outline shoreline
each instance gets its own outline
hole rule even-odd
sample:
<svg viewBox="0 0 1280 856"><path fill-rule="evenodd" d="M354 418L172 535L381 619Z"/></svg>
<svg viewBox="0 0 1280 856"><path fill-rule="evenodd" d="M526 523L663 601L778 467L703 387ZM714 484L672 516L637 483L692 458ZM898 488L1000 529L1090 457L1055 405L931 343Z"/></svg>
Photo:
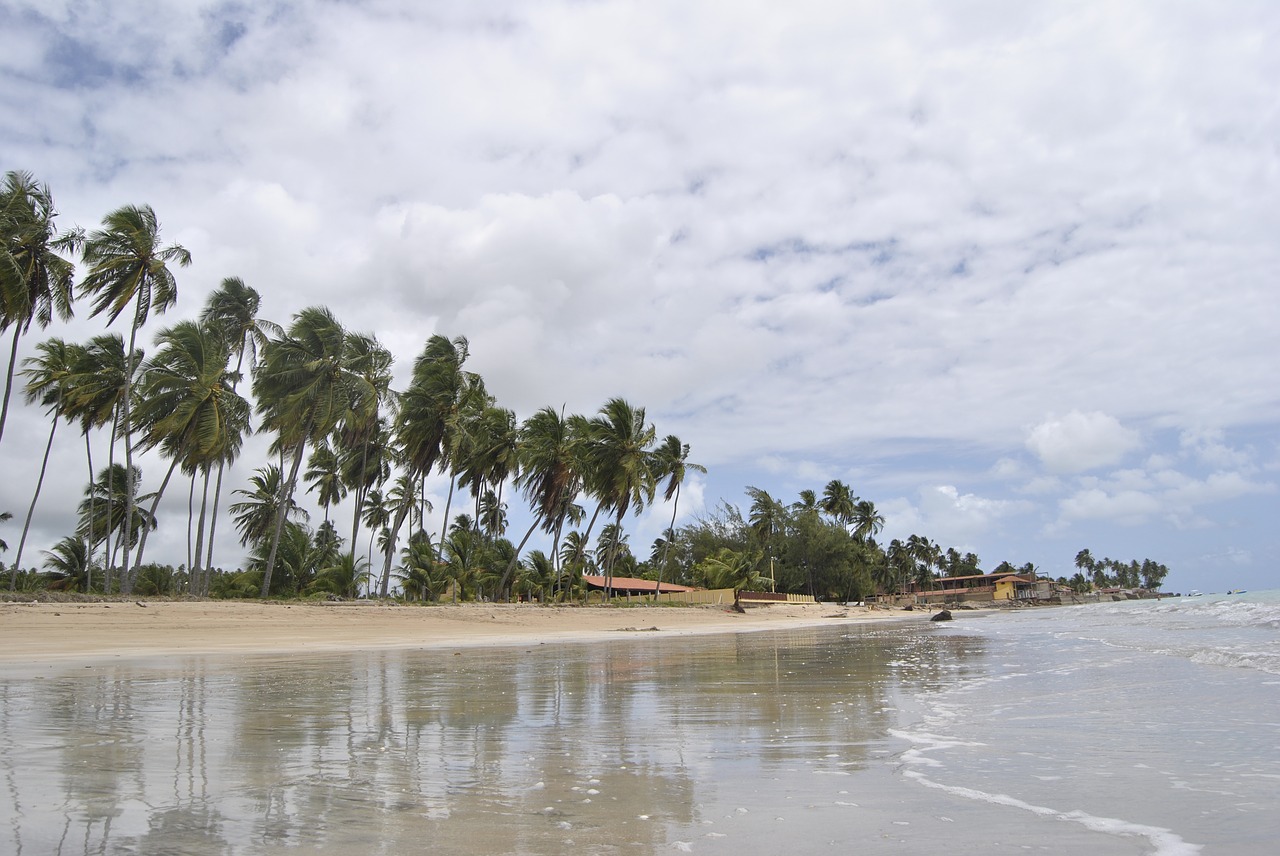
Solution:
<svg viewBox="0 0 1280 856"><path fill-rule="evenodd" d="M461 604L408 605L391 602L279 602L126 600L89 602L41 601L0 603L0 669L193 655L330 653L340 651L493 647L552 642L601 641L627 636L664 637L747 632L875 622L929 622L930 610L907 611L833 604L779 604L750 608L742 614L720 605L660 606L645 605Z"/></svg>

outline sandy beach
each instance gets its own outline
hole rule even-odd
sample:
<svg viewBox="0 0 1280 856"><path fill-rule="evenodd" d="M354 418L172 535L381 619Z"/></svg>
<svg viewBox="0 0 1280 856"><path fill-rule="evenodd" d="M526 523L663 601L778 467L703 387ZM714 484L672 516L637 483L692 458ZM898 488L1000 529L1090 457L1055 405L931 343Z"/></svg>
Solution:
<svg viewBox="0 0 1280 856"><path fill-rule="evenodd" d="M194 654L243 653L291 653L404 648L447 648L608 639L623 634L672 636L751 631L871 621L928 621L929 613L828 605L770 605L738 613L721 606L571 606L524 604L478 604L415 606L370 602L334 603L126 601L89 603L37 602L0 604L0 664L14 665Z"/></svg>

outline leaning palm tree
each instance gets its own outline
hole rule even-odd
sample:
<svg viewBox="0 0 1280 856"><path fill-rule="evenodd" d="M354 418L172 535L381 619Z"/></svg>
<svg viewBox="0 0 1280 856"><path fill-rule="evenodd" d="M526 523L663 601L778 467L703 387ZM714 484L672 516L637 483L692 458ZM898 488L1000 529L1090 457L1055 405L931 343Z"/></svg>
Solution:
<svg viewBox="0 0 1280 856"><path fill-rule="evenodd" d="M25 400L29 404L39 401L50 416L51 425L36 486L28 509L10 577L10 591L16 587L16 569L21 566L21 560L29 529L45 477L56 430L60 421L68 415L68 392L77 360L81 359L79 346L71 345L55 337L37 345L37 356L25 359L22 373L27 379L25 387Z"/></svg>
<svg viewBox="0 0 1280 856"><path fill-rule="evenodd" d="M276 550L283 526L286 506L291 500L307 445L328 437L348 413L367 408L367 401L377 393L368 382L353 371L348 334L327 308L311 307L297 313L287 333L268 342L254 378L254 391L264 428L277 434L274 448L291 460L291 472L283 484L272 543L264 568L261 596L269 596Z"/></svg>
<svg viewBox="0 0 1280 856"><path fill-rule="evenodd" d="M57 213L48 187L37 183L29 173L11 170L0 187L0 330L14 329L0 415L0 439L3 435L12 389L20 337L28 331L33 320L42 329L48 327L55 313L65 321L72 316L73 264L58 254L76 249L82 237L78 229L58 235L54 223Z"/></svg>
<svg viewBox="0 0 1280 856"><path fill-rule="evenodd" d="M112 540L115 546L107 556L107 567L114 565L115 549L125 550L137 544L143 529L155 528L155 520L138 504L152 498L151 494L139 495L141 472L135 468L131 471L117 463L108 465L86 489L85 498L79 505L79 522L75 534L89 539ZM111 579L109 575L104 579L104 586L109 592ZM99 514L105 517L105 524L99 524L94 518Z"/></svg>
<svg viewBox="0 0 1280 856"><path fill-rule="evenodd" d="M277 323L259 318L260 296L256 290L248 286L238 277L228 277L223 279L218 289L210 293L200 317L201 322L218 329L237 360L232 390L236 390L243 375L245 356L248 352L250 366L256 365L259 351L266 345L270 335L280 335L281 329ZM232 460L219 460L214 490L213 505L209 523L207 554L204 563L206 572L201 582L201 594L208 594L208 569L213 568L215 535L225 466Z"/></svg>
<svg viewBox="0 0 1280 856"><path fill-rule="evenodd" d="M338 458L327 441L322 441L314 447L308 461L308 465L302 479L310 485L306 493L317 492L317 500L324 513L324 522L329 523L329 510L346 496L346 490L342 480L342 474Z"/></svg>
<svg viewBox="0 0 1280 856"><path fill-rule="evenodd" d="M67 406L71 417L79 421L84 439L89 480L94 481L94 471L90 430L110 426L108 449L106 495L114 495L115 453L116 442L121 424L125 392L130 386L128 379L131 364L135 367L142 365L144 353L139 349L126 356L123 337L118 334L104 334L93 338L78 351L69 385ZM110 590L114 565L108 560L112 552L112 530L103 519L101 539L92 530L88 536L91 544L103 543L104 587Z"/></svg>
<svg viewBox="0 0 1280 856"><path fill-rule="evenodd" d="M676 435L668 435L660 446L654 451L653 464L654 474L658 480L666 479L666 484L663 495L664 500L672 503L672 517L664 543L655 592L655 597L661 593L661 581L671 543L674 538L674 527L677 515L680 491L682 485L689 471L707 473L705 466L687 461L690 450L689 444L683 443Z"/></svg>
<svg viewBox="0 0 1280 856"><path fill-rule="evenodd" d="M140 449L158 448L172 461L149 511L154 518L161 498L173 472L179 465L192 476L236 455L249 427L249 404L232 389L237 378L229 369L229 347L221 335L210 327L193 321L184 321L158 334L156 355L144 366L138 407L134 414L135 428L141 432ZM141 565L147 539L144 531L130 575ZM199 572L201 545L197 544L193 576Z"/></svg>
<svg viewBox="0 0 1280 856"><path fill-rule="evenodd" d="M521 425L518 436L519 472L515 482L533 507L534 520L515 549L517 558L531 535L539 526L558 537L559 529L583 485L579 464L582 459L579 449L585 438L573 429L577 421L565 418L563 413L546 406L531 416ZM504 590L516 565L510 563L503 576L499 588ZM553 545L554 556L558 545Z"/></svg>
<svg viewBox="0 0 1280 856"><path fill-rule="evenodd" d="M104 219L102 228L90 234L83 243L82 257L88 267L81 289L94 297L92 317L106 312L109 325L132 304L133 312L128 351L129 359L123 400L122 423L125 434L125 471L132 471L132 378L135 366L132 360L138 329L147 321L152 309L161 314L177 301L177 282L168 267L171 262L184 267L192 263L189 251L177 244L161 247L159 241L160 225L153 210L145 206L124 206L108 214ZM129 569L129 544L126 540L122 565ZM132 582L127 573L121 590L128 594ZM132 505L125 516L132 518ZM131 503L134 496L130 493L127 500Z"/></svg>
<svg viewBox="0 0 1280 856"><path fill-rule="evenodd" d="M645 408L635 408L623 399L615 398L607 402L590 422L586 458L590 470L586 482L598 501L597 514L602 510L612 511L615 525L620 527L628 510L638 514L655 496L656 482L650 463L650 451L656 436L654 426L646 423ZM611 595L612 566L617 557L615 552L606 565L605 598Z"/></svg>
<svg viewBox="0 0 1280 856"><path fill-rule="evenodd" d="M886 520L877 510L874 503L870 500L861 500L856 503L853 518L854 536L862 541L867 541L875 536L882 530Z"/></svg>

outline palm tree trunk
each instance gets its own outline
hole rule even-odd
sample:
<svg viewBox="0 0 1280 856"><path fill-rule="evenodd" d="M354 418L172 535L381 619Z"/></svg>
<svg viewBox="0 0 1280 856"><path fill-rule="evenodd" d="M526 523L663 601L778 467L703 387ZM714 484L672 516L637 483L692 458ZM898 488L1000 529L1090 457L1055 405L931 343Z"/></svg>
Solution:
<svg viewBox="0 0 1280 856"><path fill-rule="evenodd" d="M310 424L303 435L304 439L297 445L289 478L281 487L281 494L279 498L275 525L267 564L265 568L260 596L264 598L269 596L270 584L284 522L302 460L305 453L306 437L310 431Z"/></svg>
<svg viewBox="0 0 1280 856"><path fill-rule="evenodd" d="M225 462L220 459L214 494L213 507L210 519L207 550L204 565L205 572L201 585L201 596L207 596L208 592L214 553L214 541L218 516L220 495Z"/></svg>
<svg viewBox="0 0 1280 856"><path fill-rule="evenodd" d="M112 428L109 434L109 443L106 494L106 525L104 533L104 557L106 561L106 577L105 582L106 590L109 594L114 577L114 564L115 556L113 508L114 451L117 435L118 413L113 412L112 419Z"/></svg>
<svg viewBox="0 0 1280 856"><path fill-rule="evenodd" d="M140 319L136 310L126 360L126 372L123 396L123 421L125 437L126 475L127 479L125 503L125 535L123 545L122 568L122 594L131 594L134 581L131 568L130 555L133 516L135 505L134 489L133 489L131 405L133 372L135 371L134 351ZM145 541L146 529L144 524L143 541Z"/></svg>
<svg viewBox="0 0 1280 856"><path fill-rule="evenodd" d="M89 530L88 535L87 558L89 573L89 580L86 584L86 594L91 590L91 575L95 527L95 500L92 488L94 479L93 474L91 445L87 425L84 431L88 468L90 477L89 482L90 487L89 502Z"/></svg>
<svg viewBox="0 0 1280 856"><path fill-rule="evenodd" d="M204 530L208 500L210 473L209 467L205 466L203 470L204 474L202 492L202 500L197 523L194 561L195 567L191 568L190 577L192 582L189 586L189 592L197 596L204 596L204 584L202 566Z"/></svg>
<svg viewBox="0 0 1280 856"><path fill-rule="evenodd" d="M131 588L134 579L141 565L146 544L151 527L144 520L140 540L134 562L129 574ZM180 460L175 456L158 491L152 503L149 512L151 521L157 521L156 513L162 496Z"/></svg>
<svg viewBox="0 0 1280 856"><path fill-rule="evenodd" d="M40 472L34 494L28 510L14 560L14 567L11 573L10 590L13 591L15 587L17 570L21 567L21 559L25 543L46 472L54 437L58 423L58 418L55 412L44 455Z"/></svg>
<svg viewBox="0 0 1280 856"><path fill-rule="evenodd" d="M666 565L671 543L674 538L674 525L677 513L680 491L680 486L677 482L674 497L672 518L667 533L667 537L665 541L660 565L659 565L657 582L655 592L654 602L656 603L661 592L661 585L663 573Z"/></svg>
<svg viewBox="0 0 1280 856"><path fill-rule="evenodd" d="M440 539L440 543L443 544L446 537L449 524L449 515L452 497L454 490L454 476L451 470L449 474L449 487L444 514L444 520Z"/></svg>
<svg viewBox="0 0 1280 856"><path fill-rule="evenodd" d="M13 378L22 326L21 321L14 321L14 333L2 406L0 406L0 437L2 439L11 395Z"/></svg>
<svg viewBox="0 0 1280 856"><path fill-rule="evenodd" d="M538 525L540 521L540 517L535 519L533 523L529 528L516 548L512 557L502 577L498 587L498 593L504 592L513 571L518 562L520 553Z"/></svg>
<svg viewBox="0 0 1280 856"><path fill-rule="evenodd" d="M384 559L384 567L379 586L380 598L387 598L389 589L389 579L393 555L400 528L412 507L411 498L400 503L394 522L393 528L390 532L387 541Z"/></svg>
<svg viewBox="0 0 1280 856"><path fill-rule="evenodd" d="M192 526L194 522L194 493L197 472L193 472L191 477L188 498L187 550L187 561L186 565L188 574L187 585L187 593L192 595L193 581L193 571L195 562L192 549Z"/></svg>

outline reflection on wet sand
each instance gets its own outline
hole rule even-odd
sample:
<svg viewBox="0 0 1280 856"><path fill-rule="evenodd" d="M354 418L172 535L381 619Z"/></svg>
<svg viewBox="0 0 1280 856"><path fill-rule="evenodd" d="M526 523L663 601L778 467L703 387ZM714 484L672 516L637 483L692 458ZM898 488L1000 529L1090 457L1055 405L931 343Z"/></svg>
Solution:
<svg viewBox="0 0 1280 856"><path fill-rule="evenodd" d="M326 853L399 853L422 850L456 853L652 852L718 817L756 789L798 792L787 771L849 775L862 769L892 723L888 691L902 681L930 680L930 662L908 632L817 628L773 633L498 649L422 652L372 652L293 658L190 658L161 665L132 663L0 684L0 759L5 789L0 849L18 854L159 853L228 854L323 848ZM957 660L948 655L931 668L951 668Z"/></svg>

